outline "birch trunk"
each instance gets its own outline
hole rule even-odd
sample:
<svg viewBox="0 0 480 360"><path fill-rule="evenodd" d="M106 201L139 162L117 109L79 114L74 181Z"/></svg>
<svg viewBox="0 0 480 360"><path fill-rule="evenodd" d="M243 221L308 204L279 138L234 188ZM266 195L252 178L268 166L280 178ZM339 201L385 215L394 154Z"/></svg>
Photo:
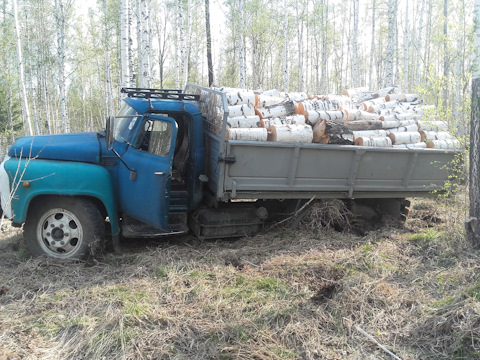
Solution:
<svg viewBox="0 0 480 360"><path fill-rule="evenodd" d="M279 142L290 142L311 143L313 139L313 131L311 126L307 125L294 125L291 124L287 125L273 125L269 127L268 141Z"/></svg>
<svg viewBox="0 0 480 360"><path fill-rule="evenodd" d="M232 140L253 141L267 141L268 131L264 128L231 128L227 129L226 136L226 140Z"/></svg>
<svg viewBox="0 0 480 360"><path fill-rule="evenodd" d="M418 50L415 63L415 83L420 86L420 62L422 46L423 23L424 14L425 10L425 4L426 0L422 0L422 4L421 8L419 24L419 31L418 29L419 34L418 38L417 47Z"/></svg>
<svg viewBox="0 0 480 360"><path fill-rule="evenodd" d="M149 24L150 25L148 0L139 0L140 22L141 27L140 30L140 54L139 61L141 78L141 82L138 86L145 88L151 88L151 82L150 59L152 55L151 52L151 40Z"/></svg>
<svg viewBox="0 0 480 360"><path fill-rule="evenodd" d="M360 146L377 147L390 147L392 146L392 142L390 138L388 137L359 137L355 139L354 145Z"/></svg>
<svg viewBox="0 0 480 360"><path fill-rule="evenodd" d="M448 125L446 122L442 121L434 121L422 120L418 120L417 122L420 129L424 131L448 131Z"/></svg>
<svg viewBox="0 0 480 360"><path fill-rule="evenodd" d="M444 47L443 62L443 78L444 82L443 87L443 107L445 112L447 110L448 100L448 67L449 63L448 42L448 0L444 0L444 16L443 21L444 19L443 42Z"/></svg>
<svg viewBox="0 0 480 360"><path fill-rule="evenodd" d="M109 37L108 24L109 26L107 15L107 0L104 0L104 22L105 30L104 28L105 37L104 42L105 40L105 62L106 84L106 95L107 93L106 100L107 112L108 116L113 117L114 115L114 110L112 90L112 83L110 63L110 56Z"/></svg>
<svg viewBox="0 0 480 360"><path fill-rule="evenodd" d="M254 116L255 114L255 109L253 105L254 104L241 104L243 105L238 105L228 106L229 117L236 117L243 116L245 117L250 116Z"/></svg>
<svg viewBox="0 0 480 360"><path fill-rule="evenodd" d="M130 36L129 31L129 0L121 0L120 17L121 39L120 49L121 75L121 87L130 87L130 73L129 58L128 53Z"/></svg>
<svg viewBox="0 0 480 360"><path fill-rule="evenodd" d="M322 57L321 78L320 82L321 86L320 89L320 93L327 93L327 89L326 86L327 82L328 66L328 35L327 29L329 13L328 10L329 9L328 0L322 2L323 7L322 12L322 23L324 27L322 34Z"/></svg>
<svg viewBox="0 0 480 360"><path fill-rule="evenodd" d="M127 25L128 29L127 48L127 58L128 66L129 80L128 82L129 86L135 87L136 78L136 74L134 66L134 61L133 40L132 35L133 33L132 28L133 16L133 12L131 9L131 2L129 2L128 7Z"/></svg>
<svg viewBox="0 0 480 360"><path fill-rule="evenodd" d="M282 58L283 80L283 91L288 93L289 89L289 82L288 59L288 49L289 45L288 38L288 5L287 0L284 0L283 9L284 13L283 32L283 40L284 42Z"/></svg>
<svg viewBox="0 0 480 360"><path fill-rule="evenodd" d="M409 4L408 0L406 0L405 18L404 31L404 85L403 85L406 92L409 88L409 35L408 31L409 8L408 4Z"/></svg>
<svg viewBox="0 0 480 360"><path fill-rule="evenodd" d="M371 38L372 36L370 53L369 72L369 86L371 89L375 88L373 84L373 68L375 49L375 20L376 4L376 0L373 0L372 9L372 25Z"/></svg>
<svg viewBox="0 0 480 360"><path fill-rule="evenodd" d="M314 125L317 121L322 120L329 120L334 122L338 122L342 123L346 121L348 117L348 114L344 111L339 110L335 111L323 111L307 110L305 116L308 121L312 124Z"/></svg>
<svg viewBox="0 0 480 360"><path fill-rule="evenodd" d="M240 39L239 40L239 65L240 69L239 80L239 86L242 88L246 88L246 71L245 60L244 37L244 0L238 0L239 14L240 19L239 24Z"/></svg>
<svg viewBox="0 0 480 360"><path fill-rule="evenodd" d="M442 131L424 131L426 138L427 141L438 140L443 140L452 139L452 137L448 132Z"/></svg>
<svg viewBox="0 0 480 360"><path fill-rule="evenodd" d="M186 56L183 66L184 64L182 71L182 89L185 89L186 85L188 81L189 73L189 64L190 50L191 20L191 0L187 0L186 5L186 17L187 27L185 37L185 53L184 55Z"/></svg>
<svg viewBox="0 0 480 360"><path fill-rule="evenodd" d="M236 92L230 92L226 93L226 97L227 101L230 106L234 105L249 104L254 105L252 106L257 106L259 100L256 94L252 91L240 91Z"/></svg>
<svg viewBox="0 0 480 360"><path fill-rule="evenodd" d="M455 139L445 139L443 140L435 140L427 141L426 146L427 144L427 148L445 149L448 150L460 150L462 149L460 141L459 141Z"/></svg>
<svg viewBox="0 0 480 360"><path fill-rule="evenodd" d="M182 46L182 35L181 31L182 17L182 13L181 2L177 0L175 3L176 16L175 17L175 38L177 46L175 46L175 88L178 89L180 88L180 70L181 64L180 57L184 54L181 52ZM179 53L180 50L180 55Z"/></svg>
<svg viewBox="0 0 480 360"><path fill-rule="evenodd" d="M353 32L352 58L352 83L353 87L357 87L359 78L360 78L359 73L359 66L358 61L359 63L358 48L358 38L359 4L359 0L353 0L353 15L354 19Z"/></svg>
<svg viewBox="0 0 480 360"><path fill-rule="evenodd" d="M29 135L33 136L33 131L30 116L30 112L27 97L27 93L25 83L24 67L22 51L22 47L19 27L17 7L17 0L12 0L13 5L13 9L15 32L16 40L17 56L20 75L20 80L19 78L22 100L22 106L24 122L27 129Z"/></svg>
<svg viewBox="0 0 480 360"><path fill-rule="evenodd" d="M251 116L243 116L227 118L227 126L230 128L257 128L264 127L263 119L262 121L259 116L255 115Z"/></svg>
<svg viewBox="0 0 480 360"><path fill-rule="evenodd" d="M394 84L393 77L393 67L394 55L395 39L396 17L396 0L388 0L388 39L386 55L386 62L385 87L391 86Z"/></svg>
<svg viewBox="0 0 480 360"><path fill-rule="evenodd" d="M262 119L263 118L271 118L289 116L295 115L296 113L295 107L293 101L289 101L281 104L257 109L257 115L260 115Z"/></svg>
<svg viewBox="0 0 480 360"><path fill-rule="evenodd" d="M406 144L417 143L423 141L424 141L424 136L419 132L400 132L396 133L391 133L387 135L389 136L392 141L393 144Z"/></svg>
<svg viewBox="0 0 480 360"><path fill-rule="evenodd" d="M298 91L300 92L304 91L304 77L303 62L304 58L303 51L303 42L304 20L305 13L304 8L304 1L297 1L296 7L297 29L297 34L298 56ZM301 12L298 11L301 7Z"/></svg>
<svg viewBox="0 0 480 360"><path fill-rule="evenodd" d="M58 76L59 95L60 99L61 116L64 133L70 133L70 125L67 108L66 86L65 69L65 14L63 0L55 0L55 13L57 36L57 54Z"/></svg>
<svg viewBox="0 0 480 360"><path fill-rule="evenodd" d="M268 128L273 125L305 125L305 117L302 115L292 115L294 116L289 116L273 118L268 118L264 120L264 124L266 128Z"/></svg>

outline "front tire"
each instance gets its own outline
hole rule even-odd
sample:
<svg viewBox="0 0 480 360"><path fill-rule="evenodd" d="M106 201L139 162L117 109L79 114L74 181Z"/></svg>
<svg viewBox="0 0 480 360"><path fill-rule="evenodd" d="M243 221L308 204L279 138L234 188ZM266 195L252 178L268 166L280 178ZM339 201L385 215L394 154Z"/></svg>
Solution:
<svg viewBox="0 0 480 360"><path fill-rule="evenodd" d="M105 238L105 231L104 222L100 211L91 201L81 198L58 197L35 203L30 208L24 228L24 235L25 243L33 256L46 256L64 259L83 259L90 253L90 247L95 241L103 242Z"/></svg>

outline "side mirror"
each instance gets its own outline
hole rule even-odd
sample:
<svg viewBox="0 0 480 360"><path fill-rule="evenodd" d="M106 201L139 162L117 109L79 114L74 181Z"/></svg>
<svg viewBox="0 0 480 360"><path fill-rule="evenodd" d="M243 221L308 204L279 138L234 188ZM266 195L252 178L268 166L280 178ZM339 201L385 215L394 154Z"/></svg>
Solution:
<svg viewBox="0 0 480 360"><path fill-rule="evenodd" d="M106 120L106 128L105 132L106 140L106 144L107 150L112 150L113 148L114 136L113 135L114 124L115 118L112 116L108 116Z"/></svg>

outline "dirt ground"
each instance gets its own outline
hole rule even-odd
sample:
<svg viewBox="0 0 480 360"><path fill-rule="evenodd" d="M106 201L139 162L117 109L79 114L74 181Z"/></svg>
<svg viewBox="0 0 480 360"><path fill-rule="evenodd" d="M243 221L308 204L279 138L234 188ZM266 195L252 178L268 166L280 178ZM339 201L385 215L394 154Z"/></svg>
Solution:
<svg viewBox="0 0 480 360"><path fill-rule="evenodd" d="M319 218L319 213L305 221L301 230L292 230L276 227L261 235L233 240L200 241L189 235L158 240L123 242L124 252L120 255L107 251L85 261L64 261L30 257L22 242L20 232L5 225L0 242L0 359L360 359L394 359L387 351L402 359L480 359L480 252L466 240L463 225L465 218L465 197L460 195L454 198L429 200L413 199L410 215L405 224L386 221L372 228L356 231L354 223L340 231Z"/></svg>

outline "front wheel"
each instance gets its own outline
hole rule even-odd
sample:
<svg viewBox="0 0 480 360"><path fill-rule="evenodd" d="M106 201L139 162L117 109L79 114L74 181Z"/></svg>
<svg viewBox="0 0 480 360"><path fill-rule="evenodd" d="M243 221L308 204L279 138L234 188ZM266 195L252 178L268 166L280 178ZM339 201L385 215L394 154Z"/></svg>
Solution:
<svg viewBox="0 0 480 360"><path fill-rule="evenodd" d="M96 241L103 242L105 235L104 220L98 208L89 199L60 197L47 199L46 201L38 202L31 207L24 228L24 234L25 242L32 255L37 256L47 256L66 259L80 259L85 257L89 253L91 244Z"/></svg>

